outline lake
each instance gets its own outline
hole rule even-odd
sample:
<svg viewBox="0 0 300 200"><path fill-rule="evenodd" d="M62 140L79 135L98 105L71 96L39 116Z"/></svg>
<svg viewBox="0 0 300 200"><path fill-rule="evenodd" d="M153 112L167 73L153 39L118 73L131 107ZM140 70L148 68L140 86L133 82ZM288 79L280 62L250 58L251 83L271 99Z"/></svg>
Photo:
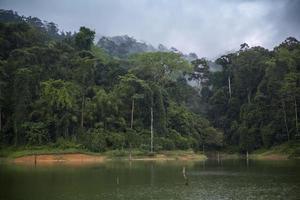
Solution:
<svg viewBox="0 0 300 200"><path fill-rule="evenodd" d="M25 166L9 164L2 162L0 166L0 199L7 200L116 200L146 200L150 199L161 200L175 199L182 200L191 200L240 199L300 199L300 161L256 161L250 160L247 167L246 160L227 160L220 162L209 160L210 161L194 162L171 161L165 162L143 161L136 161L132 162L124 161L110 161L100 164L74 166L70 165L34 166ZM188 185L185 184L185 180L182 173L184 165L186 170L186 174L188 178Z"/></svg>

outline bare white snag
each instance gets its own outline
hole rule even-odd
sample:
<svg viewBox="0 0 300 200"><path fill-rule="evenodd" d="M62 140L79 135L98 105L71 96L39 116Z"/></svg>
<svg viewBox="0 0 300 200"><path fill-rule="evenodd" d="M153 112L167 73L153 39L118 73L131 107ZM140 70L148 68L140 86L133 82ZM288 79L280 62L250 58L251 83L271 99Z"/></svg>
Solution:
<svg viewBox="0 0 300 200"><path fill-rule="evenodd" d="M134 103L134 98L132 99L132 103L131 116L131 122L130 127L132 130L133 126L134 112L134 105L135 101Z"/></svg>
<svg viewBox="0 0 300 200"><path fill-rule="evenodd" d="M228 82L229 96L231 100L231 80L229 75L228 78Z"/></svg>
<svg viewBox="0 0 300 200"><path fill-rule="evenodd" d="M282 101L282 105L284 117L285 126L287 134L288 140L289 142L290 138L289 131L287 123L287 117L286 113L285 104L283 100Z"/></svg>
<svg viewBox="0 0 300 200"><path fill-rule="evenodd" d="M153 109L151 106L151 125L150 129L151 135L151 145L150 143L151 147L151 154L153 151Z"/></svg>
<svg viewBox="0 0 300 200"><path fill-rule="evenodd" d="M294 97L294 101L295 113L295 120L296 132L298 135L298 117L297 104L296 97Z"/></svg>
<svg viewBox="0 0 300 200"><path fill-rule="evenodd" d="M182 170L182 173L185 180L185 185L188 185L188 179L186 175L186 167L184 166Z"/></svg>

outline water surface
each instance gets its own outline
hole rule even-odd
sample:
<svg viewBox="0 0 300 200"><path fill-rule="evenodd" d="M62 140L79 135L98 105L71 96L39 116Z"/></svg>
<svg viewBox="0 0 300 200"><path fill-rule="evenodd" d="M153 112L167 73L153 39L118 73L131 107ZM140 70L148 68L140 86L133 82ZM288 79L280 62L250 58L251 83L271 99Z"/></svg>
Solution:
<svg viewBox="0 0 300 200"><path fill-rule="evenodd" d="M68 165L36 166L26 166L7 164L4 163L0 164L0 199L7 200L119 200L146 200L150 199L161 200L175 199L182 200L191 200L240 199L300 199L300 161L250 161L248 167L244 160L227 160L220 163L216 161L196 162L186 162L172 161L164 162L142 161L126 162L128 161L113 161L100 164L77 166ZM188 179L188 185L185 185L185 181L183 177L182 170L185 165Z"/></svg>

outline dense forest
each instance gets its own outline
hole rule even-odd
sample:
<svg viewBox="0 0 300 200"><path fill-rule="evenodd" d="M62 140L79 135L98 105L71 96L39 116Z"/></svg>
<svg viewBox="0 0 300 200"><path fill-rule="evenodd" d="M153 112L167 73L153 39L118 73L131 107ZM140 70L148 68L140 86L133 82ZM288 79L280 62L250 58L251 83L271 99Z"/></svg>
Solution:
<svg viewBox="0 0 300 200"><path fill-rule="evenodd" d="M215 62L222 70L212 70L211 62L204 58L189 61L181 52L155 50L151 51L129 53L123 45L122 50L126 50L123 56L115 57L111 52L123 53L116 48L108 50L95 43L95 31L82 26L76 33L58 31L56 23L43 21L35 17L23 17L12 11L0 10L0 146L68 145L97 152L113 149L134 148L146 150L155 150L192 149L196 150L230 148L240 152L250 151L263 147L269 147L291 140L300 139L298 123L300 92L300 42L291 36L271 50L260 47L249 47L246 43L241 45L239 50L220 57ZM98 43L111 47L109 41L102 38Z"/></svg>

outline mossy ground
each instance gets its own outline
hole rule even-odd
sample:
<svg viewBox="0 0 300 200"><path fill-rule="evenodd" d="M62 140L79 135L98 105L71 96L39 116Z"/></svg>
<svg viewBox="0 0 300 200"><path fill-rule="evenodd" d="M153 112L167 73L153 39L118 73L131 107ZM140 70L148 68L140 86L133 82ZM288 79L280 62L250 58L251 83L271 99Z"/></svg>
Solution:
<svg viewBox="0 0 300 200"><path fill-rule="evenodd" d="M300 159L300 141L290 141L292 142L287 142L280 145L274 146L269 149L260 149L253 152L250 156L250 158L255 159Z"/></svg>

